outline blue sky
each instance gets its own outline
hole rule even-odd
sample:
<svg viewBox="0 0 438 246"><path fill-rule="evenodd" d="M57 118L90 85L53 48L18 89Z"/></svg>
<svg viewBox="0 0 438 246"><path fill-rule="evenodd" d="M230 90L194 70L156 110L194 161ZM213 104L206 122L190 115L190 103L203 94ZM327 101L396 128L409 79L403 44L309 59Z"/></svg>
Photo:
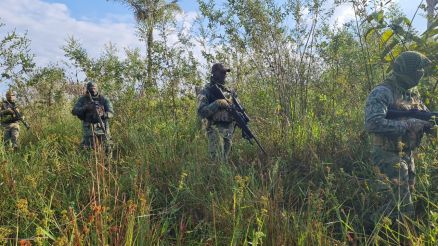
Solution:
<svg viewBox="0 0 438 246"><path fill-rule="evenodd" d="M71 13L74 17L82 19L82 18L98 20L108 15L108 14L124 16L132 16L130 10L124 5L118 1L108 0L110 1L102 0L46 0L46 2L53 3L62 3L68 6ZM179 0L178 3L184 11L198 11L196 0Z"/></svg>
<svg viewBox="0 0 438 246"><path fill-rule="evenodd" d="M67 5L72 16L81 19L98 20L109 15L128 16L132 17L131 12L128 8L118 1L108 0L110 1L104 0L45 0L45 2L52 3L61 3ZM408 17L412 17L421 0L396 0L392 2L398 2L402 9L407 15ZM186 12L194 11L198 11L196 0L179 0L178 3L182 8ZM417 27L421 29L421 27L425 22L424 18L417 17L414 22ZM278 0L278 2L283 2L280 0Z"/></svg>
<svg viewBox="0 0 438 246"><path fill-rule="evenodd" d="M43 66L63 60L63 53L61 49L68 37L73 36L81 41L83 45L92 56L97 56L109 42L115 44L120 48L126 47L133 48L144 48L136 35L136 27L134 18L130 9L118 1L96 0L0 0L0 19L10 28L14 28L19 32L27 32L32 42L31 50L36 54L36 61L38 65ZM178 0L178 4L182 7L184 13L180 16L179 21L191 25L199 11L196 0ZM335 11L335 18L342 24L352 19L354 15L351 4L338 7ZM409 18L413 16L416 9L421 0L392 0L398 3ZM427 22L420 16L416 16L413 26L423 31ZM286 0L276 0L280 3Z"/></svg>
<svg viewBox="0 0 438 246"><path fill-rule="evenodd" d="M126 48L137 48L144 49L144 45L136 35L136 26L131 10L120 2L101 0L0 0L0 21L6 24L6 28L0 29L0 36L4 36L3 32L15 29L21 33L26 32L32 41L31 50L36 56L36 62L38 66L45 66L66 61L61 47L65 44L68 37L72 36L79 40L91 57L97 57L103 50L106 44L110 42L116 45L119 49ZM199 12L196 0L179 0L178 2L184 12L177 17L178 22L188 26L192 25L196 16ZM334 18L342 24L352 19L354 15L351 5L343 5L335 10ZM416 9L421 0L391 0L399 3L403 12L411 19ZM426 23L424 18L419 15L414 19L414 27L420 31L425 29ZM0 84L0 92L4 91L4 85ZM194 50L195 54L200 54L200 50ZM276 0L281 3L285 0Z"/></svg>

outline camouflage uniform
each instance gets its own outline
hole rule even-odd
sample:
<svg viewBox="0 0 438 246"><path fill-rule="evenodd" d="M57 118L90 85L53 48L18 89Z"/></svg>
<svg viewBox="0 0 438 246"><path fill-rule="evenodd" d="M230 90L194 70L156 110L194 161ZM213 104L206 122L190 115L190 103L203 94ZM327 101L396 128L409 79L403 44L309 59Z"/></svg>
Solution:
<svg viewBox="0 0 438 246"><path fill-rule="evenodd" d="M81 142L81 146L85 148L91 148L95 146L94 139L104 140L103 141L106 150L109 151L111 143L109 127L109 123L108 119L112 118L114 113L112 104L109 99L104 96L97 93L97 92L93 95L88 92L89 88L96 85L91 82L87 84L87 93L79 98L74 107L71 113L76 116L82 120L83 132L83 138ZM98 118L99 116L104 124L104 129L99 122ZM97 113L94 108L95 107L97 108ZM93 101L90 100L90 95Z"/></svg>
<svg viewBox="0 0 438 246"><path fill-rule="evenodd" d="M227 99L231 100L231 91L224 86L225 80L225 73L231 71L218 62L212 68L212 74L213 74L209 83L205 85L198 95L198 115L203 119L207 120L206 128L208 141L208 151L211 159L216 162L226 163L230 154L235 123L225 106L220 102L225 100L215 100L210 93L210 87L217 84L224 94ZM223 79L221 75L215 76L216 72L223 72Z"/></svg>
<svg viewBox="0 0 438 246"><path fill-rule="evenodd" d="M14 149L18 149L18 140L20 127L19 124L19 119L14 114L10 108L16 107L15 100L10 100L11 95L15 97L11 91L8 91L6 97L7 95L7 100L3 100L0 111L1 124L4 129L3 142L5 147L9 147L11 143ZM20 111L17 109L18 113Z"/></svg>
<svg viewBox="0 0 438 246"><path fill-rule="evenodd" d="M413 156L413 151L418 147L423 133L422 128L431 123L415 119L400 119L394 120L385 118L389 108L402 110L415 109L427 110L423 103L419 100L417 95L410 89L417 85L422 75L422 70L427 64L427 58L420 54L415 52L404 52L395 60L393 72L384 82L373 89L367 99L365 110L365 126L372 138L372 161L378 168L380 172L377 191L382 193L380 197L384 199L379 212L396 219L400 215L414 216L414 208L411 195L415 182L415 168Z"/></svg>

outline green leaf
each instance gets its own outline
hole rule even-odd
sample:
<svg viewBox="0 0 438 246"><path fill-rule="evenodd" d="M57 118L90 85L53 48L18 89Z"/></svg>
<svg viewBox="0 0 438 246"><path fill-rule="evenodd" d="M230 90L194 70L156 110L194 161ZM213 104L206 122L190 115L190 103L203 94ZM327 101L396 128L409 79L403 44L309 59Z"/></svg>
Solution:
<svg viewBox="0 0 438 246"><path fill-rule="evenodd" d="M401 34L405 33L404 29L399 25L397 24L394 24L390 25L390 27L394 32L396 34Z"/></svg>
<svg viewBox="0 0 438 246"><path fill-rule="evenodd" d="M376 21L382 24L384 19L384 14L383 10L381 10L375 14L375 17Z"/></svg>
<svg viewBox="0 0 438 246"><path fill-rule="evenodd" d="M408 18L403 16L404 17L400 17L396 19L391 23L394 25L399 25L403 23L408 26L411 26L411 22Z"/></svg>
<svg viewBox="0 0 438 246"><path fill-rule="evenodd" d="M384 14L383 10L379 10L381 11L371 13L371 14L367 16L367 17L362 23L366 22L365 21L369 23L373 20L374 20L379 23L382 24L384 20Z"/></svg>
<svg viewBox="0 0 438 246"><path fill-rule="evenodd" d="M374 19L376 19L376 17L377 13L375 12L374 12L369 15L367 17L362 23L362 25L365 21L369 23Z"/></svg>
<svg viewBox="0 0 438 246"><path fill-rule="evenodd" d="M368 36L373 34L375 32L375 28L373 27L369 28L366 32L364 36L366 40L367 38L368 40Z"/></svg>
<svg viewBox="0 0 438 246"><path fill-rule="evenodd" d="M434 29L429 32L429 36L433 36L432 37L438 34L438 29Z"/></svg>
<svg viewBox="0 0 438 246"><path fill-rule="evenodd" d="M433 21L426 31L428 31L432 29L433 29L438 26L438 19L434 20L436 21Z"/></svg>
<svg viewBox="0 0 438 246"><path fill-rule="evenodd" d="M388 56L396 46L399 42L399 40L397 39L393 39L391 43L387 46L385 48L381 55L381 59L388 61L392 61L392 57L390 56Z"/></svg>
<svg viewBox="0 0 438 246"><path fill-rule="evenodd" d="M431 24L427 29L427 30L422 33L421 35L424 39L428 39L427 38L435 36L437 34L437 30L436 28L438 25L438 19L434 20Z"/></svg>
<svg viewBox="0 0 438 246"><path fill-rule="evenodd" d="M385 31L381 36L381 44L384 45L387 43L390 38L394 35L394 31L391 29L389 29Z"/></svg>

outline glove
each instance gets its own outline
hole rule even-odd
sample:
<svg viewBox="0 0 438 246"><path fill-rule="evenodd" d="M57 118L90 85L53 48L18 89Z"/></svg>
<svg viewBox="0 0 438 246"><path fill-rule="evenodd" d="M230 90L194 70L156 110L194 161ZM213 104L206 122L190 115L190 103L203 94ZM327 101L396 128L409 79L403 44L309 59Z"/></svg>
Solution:
<svg viewBox="0 0 438 246"><path fill-rule="evenodd" d="M437 124L436 126L435 124L434 126L428 129L426 129L425 133L427 133L429 135L433 136L437 136L438 128Z"/></svg>
<svg viewBox="0 0 438 246"><path fill-rule="evenodd" d="M418 119L408 119L407 121L406 119L407 130L408 132L413 133L415 134L423 131L433 127L433 124L430 122Z"/></svg>
<svg viewBox="0 0 438 246"><path fill-rule="evenodd" d="M431 128L434 125L430 122L418 119L410 119L406 120L407 131L404 140L406 143L405 149L413 150L415 149L421 144L421 140L423 136L425 131Z"/></svg>
<svg viewBox="0 0 438 246"><path fill-rule="evenodd" d="M229 102L225 99L218 99L214 102L218 105L219 108L224 109L228 108L230 106Z"/></svg>

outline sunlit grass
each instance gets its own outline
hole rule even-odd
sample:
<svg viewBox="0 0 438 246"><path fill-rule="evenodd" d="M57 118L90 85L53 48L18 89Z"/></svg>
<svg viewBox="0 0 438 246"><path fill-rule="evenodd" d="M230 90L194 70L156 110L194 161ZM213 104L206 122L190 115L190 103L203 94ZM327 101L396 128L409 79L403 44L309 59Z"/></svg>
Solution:
<svg viewBox="0 0 438 246"><path fill-rule="evenodd" d="M17 240L38 245L288 245L340 245L344 244L373 245L397 244L402 240L429 245L436 243L436 225L438 221L437 190L434 186L437 175L436 142L428 141L417 161L418 170L416 199L421 209L422 220L407 222L404 235L394 230L383 217L373 230L367 229L374 206L372 190L369 186L374 174L367 159L367 144L357 123L347 127L341 122L358 122L359 116L354 120L348 115L335 121L310 118L297 122L292 129L283 129L274 121L265 121L263 127L258 120L251 125L270 154L266 157L260 154L256 147L249 144L236 133L230 165L217 165L209 162L206 149L206 139L198 126L194 111L179 111L178 121L167 115L152 113L162 109L152 106L143 110L145 115L130 114L133 118L127 118L120 112L112 122L112 136L115 143L114 157L109 160L100 152L78 150L81 131L79 121L69 114L68 108L53 109L53 113L31 118L32 131L22 131L22 147L18 152L12 153L1 150L0 177L0 244L14 245ZM38 115L40 111L36 110L32 114Z"/></svg>

